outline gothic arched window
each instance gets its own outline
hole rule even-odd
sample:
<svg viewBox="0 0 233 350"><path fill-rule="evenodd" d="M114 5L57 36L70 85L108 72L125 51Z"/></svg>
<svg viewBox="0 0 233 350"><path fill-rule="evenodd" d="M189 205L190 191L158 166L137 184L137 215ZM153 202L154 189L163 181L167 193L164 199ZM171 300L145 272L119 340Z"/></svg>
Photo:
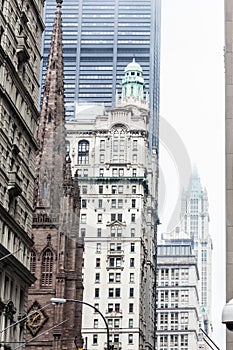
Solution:
<svg viewBox="0 0 233 350"><path fill-rule="evenodd" d="M46 249L43 254L42 257L42 261L41 280L41 285L44 286L51 286L52 284L53 266L53 254L51 250L50 249Z"/></svg>
<svg viewBox="0 0 233 350"><path fill-rule="evenodd" d="M78 164L88 164L89 162L89 142L85 140L80 140L78 144Z"/></svg>
<svg viewBox="0 0 233 350"><path fill-rule="evenodd" d="M30 256L30 270L32 274L35 274L36 266L36 254L34 250L32 250Z"/></svg>

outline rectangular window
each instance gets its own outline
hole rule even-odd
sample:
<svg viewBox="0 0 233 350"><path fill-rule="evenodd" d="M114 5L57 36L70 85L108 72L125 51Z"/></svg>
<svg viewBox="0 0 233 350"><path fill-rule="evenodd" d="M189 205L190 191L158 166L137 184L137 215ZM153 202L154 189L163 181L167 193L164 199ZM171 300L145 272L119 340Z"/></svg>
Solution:
<svg viewBox="0 0 233 350"><path fill-rule="evenodd" d="M98 298L99 298L100 293L99 292L99 288L95 288L95 297Z"/></svg>
<svg viewBox="0 0 233 350"><path fill-rule="evenodd" d="M116 220L116 214L111 214L111 222Z"/></svg>
<svg viewBox="0 0 233 350"><path fill-rule="evenodd" d="M85 237L86 233L86 229L85 228L81 228L81 237Z"/></svg>
<svg viewBox="0 0 233 350"><path fill-rule="evenodd" d="M109 283L113 283L114 281L114 273L109 273Z"/></svg>
<svg viewBox="0 0 233 350"><path fill-rule="evenodd" d="M120 177L124 176L124 170L125 169L121 168L119 170L119 175Z"/></svg>
<svg viewBox="0 0 233 350"><path fill-rule="evenodd" d="M132 158L132 161L134 164L137 163L137 155L134 154Z"/></svg>
<svg viewBox="0 0 233 350"><path fill-rule="evenodd" d="M87 206L87 200L86 199L82 199L81 204L82 204L82 208L86 208Z"/></svg>
<svg viewBox="0 0 233 350"><path fill-rule="evenodd" d="M111 303L109 304L108 305L108 312L113 312L114 308L113 309L113 304Z"/></svg>
<svg viewBox="0 0 233 350"><path fill-rule="evenodd" d="M101 251L101 243L97 243L96 246L96 253L100 253Z"/></svg>
<svg viewBox="0 0 233 350"><path fill-rule="evenodd" d="M111 202L111 208L116 208L116 199L112 199Z"/></svg>
<svg viewBox="0 0 233 350"><path fill-rule="evenodd" d="M117 168L113 168L112 171L112 175L113 177L117 177L118 173Z"/></svg>
<svg viewBox="0 0 233 350"><path fill-rule="evenodd" d="M119 313L120 311L120 305L121 304L117 303L115 305L115 312Z"/></svg>
<svg viewBox="0 0 233 350"><path fill-rule="evenodd" d="M133 319L129 319L129 328L133 328Z"/></svg>
<svg viewBox="0 0 233 350"><path fill-rule="evenodd" d="M105 150L105 140L100 140L100 150Z"/></svg>
<svg viewBox="0 0 233 350"><path fill-rule="evenodd" d="M100 199L98 201L98 208L103 208L103 201L104 200Z"/></svg>
<svg viewBox="0 0 233 350"><path fill-rule="evenodd" d="M81 223L84 223L82 224L86 223L87 215L85 214L81 214Z"/></svg>
<svg viewBox="0 0 233 350"><path fill-rule="evenodd" d="M87 186L82 186L82 194L87 194Z"/></svg>
<svg viewBox="0 0 233 350"><path fill-rule="evenodd" d="M135 237L135 228L131 228L131 237Z"/></svg>
<svg viewBox="0 0 233 350"><path fill-rule="evenodd" d="M131 204L132 208L136 208L136 199L132 199L132 200Z"/></svg>
<svg viewBox="0 0 233 350"><path fill-rule="evenodd" d="M122 222L122 214L118 214L118 221L121 222Z"/></svg>
<svg viewBox="0 0 233 350"><path fill-rule="evenodd" d="M113 225L111 228L111 237L115 237L116 231L116 229Z"/></svg>
<svg viewBox="0 0 233 350"><path fill-rule="evenodd" d="M98 328L98 319L94 319L94 328Z"/></svg>
<svg viewBox="0 0 233 350"><path fill-rule="evenodd" d="M95 334L93 336L93 345L99 344L98 343L98 336L99 335Z"/></svg>
<svg viewBox="0 0 233 350"><path fill-rule="evenodd" d="M114 319L114 328L119 328L120 326L120 320L118 319Z"/></svg>
<svg viewBox="0 0 233 350"><path fill-rule="evenodd" d="M112 194L117 194L117 186L116 185L112 185Z"/></svg>
<svg viewBox="0 0 233 350"><path fill-rule="evenodd" d="M129 313L135 312L134 311L134 304L133 303L129 303Z"/></svg>
<svg viewBox="0 0 233 350"><path fill-rule="evenodd" d="M123 193L123 187L124 186L120 185L118 187L118 193L121 194Z"/></svg>
<svg viewBox="0 0 233 350"><path fill-rule="evenodd" d="M138 146L137 148L138 144L138 141L137 140L133 140L133 150L137 150Z"/></svg>
<svg viewBox="0 0 233 350"><path fill-rule="evenodd" d="M132 188L132 193L135 194L136 194L136 185L133 185Z"/></svg>
<svg viewBox="0 0 233 350"><path fill-rule="evenodd" d="M131 283L134 282L134 273L130 273L130 281Z"/></svg>
<svg viewBox="0 0 233 350"><path fill-rule="evenodd" d="M114 297L114 288L109 288L108 295L110 297Z"/></svg>
<svg viewBox="0 0 233 350"><path fill-rule="evenodd" d="M133 334L129 334L128 337L128 342L129 344L133 344Z"/></svg>
<svg viewBox="0 0 233 350"><path fill-rule="evenodd" d="M121 291L120 293L120 288L115 288L115 297L120 297Z"/></svg>
<svg viewBox="0 0 233 350"><path fill-rule="evenodd" d="M134 288L130 288L129 291L129 297L134 297Z"/></svg>
<svg viewBox="0 0 233 350"><path fill-rule="evenodd" d="M118 208L121 209L123 208L123 199L118 199Z"/></svg>
<svg viewBox="0 0 233 350"><path fill-rule="evenodd" d="M135 177L136 177L137 173L137 169L135 168L133 168L132 171L132 176Z"/></svg>
<svg viewBox="0 0 233 350"><path fill-rule="evenodd" d="M134 258L130 258L130 267L134 267L135 258L134 260Z"/></svg>
<svg viewBox="0 0 233 350"><path fill-rule="evenodd" d="M99 187L99 194L103 194L103 186L101 184Z"/></svg>
<svg viewBox="0 0 233 350"><path fill-rule="evenodd" d="M104 154L100 154L100 163L103 164L105 160L105 158Z"/></svg>
<svg viewBox="0 0 233 350"><path fill-rule="evenodd" d="M131 222L134 223L135 223L136 219L136 214L132 213L134 214L131 214Z"/></svg>
<svg viewBox="0 0 233 350"><path fill-rule="evenodd" d="M100 266L100 258L96 258L96 267L99 268Z"/></svg>
<svg viewBox="0 0 233 350"><path fill-rule="evenodd" d="M122 227L117 227L117 237L121 237L122 235Z"/></svg>
<svg viewBox="0 0 233 350"><path fill-rule="evenodd" d="M116 283L120 283L121 281L121 274L120 273L116 273L115 277L115 281Z"/></svg>
<svg viewBox="0 0 233 350"><path fill-rule="evenodd" d="M135 252L135 243L131 243L130 248L130 252Z"/></svg>
<svg viewBox="0 0 233 350"><path fill-rule="evenodd" d="M101 237L102 231L102 229L101 228L97 228L97 237Z"/></svg>
<svg viewBox="0 0 233 350"><path fill-rule="evenodd" d="M104 176L104 170L105 169L101 168L99 170L99 176L102 177Z"/></svg>
<svg viewBox="0 0 233 350"><path fill-rule="evenodd" d="M100 282L100 273L96 273L95 276L95 282L98 283Z"/></svg>
<svg viewBox="0 0 233 350"><path fill-rule="evenodd" d="M98 223L102 223L102 214L98 214L97 217L97 221Z"/></svg>
<svg viewBox="0 0 233 350"><path fill-rule="evenodd" d="M115 251L115 243L110 243L110 251Z"/></svg>
<svg viewBox="0 0 233 350"><path fill-rule="evenodd" d="M88 177L88 169L83 169L83 177Z"/></svg>

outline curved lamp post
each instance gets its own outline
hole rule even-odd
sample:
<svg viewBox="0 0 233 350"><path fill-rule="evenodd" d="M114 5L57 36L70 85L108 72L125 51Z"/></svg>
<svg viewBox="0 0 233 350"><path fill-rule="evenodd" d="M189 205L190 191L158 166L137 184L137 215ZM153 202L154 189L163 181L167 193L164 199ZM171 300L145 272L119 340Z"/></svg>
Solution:
<svg viewBox="0 0 233 350"><path fill-rule="evenodd" d="M108 324L105 318L101 312L94 306L84 301L73 299L69 299L55 298L51 298L50 300L52 304L63 304L67 302L75 302L86 305L90 307L96 311L98 313L99 313L103 320L105 324L107 333L107 350L111 350L113 348L110 345L110 339L109 341L110 336Z"/></svg>

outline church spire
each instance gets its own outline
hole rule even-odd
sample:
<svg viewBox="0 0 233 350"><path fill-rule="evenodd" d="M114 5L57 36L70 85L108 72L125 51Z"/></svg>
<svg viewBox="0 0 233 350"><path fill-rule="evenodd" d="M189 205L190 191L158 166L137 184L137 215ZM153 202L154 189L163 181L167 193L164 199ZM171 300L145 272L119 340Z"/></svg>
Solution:
<svg viewBox="0 0 233 350"><path fill-rule="evenodd" d="M47 71L44 86L38 133L39 151L37 158L37 175L35 191L35 206L47 208L51 212L56 212L60 205L60 198L63 192L64 172L64 167L66 166L65 153L65 120L64 97L63 60L62 37L62 29L61 8L62 0L57 0L57 7L52 36L50 53L48 58Z"/></svg>

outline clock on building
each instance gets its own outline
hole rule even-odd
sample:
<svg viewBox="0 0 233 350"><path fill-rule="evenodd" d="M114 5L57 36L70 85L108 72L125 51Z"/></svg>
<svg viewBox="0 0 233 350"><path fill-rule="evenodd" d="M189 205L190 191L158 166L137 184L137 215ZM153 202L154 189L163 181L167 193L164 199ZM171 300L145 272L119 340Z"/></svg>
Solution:
<svg viewBox="0 0 233 350"><path fill-rule="evenodd" d="M32 305L28 311L27 318L27 323L26 321L27 328L30 332L32 336L35 336L46 322L47 322L48 318L47 314L45 312L40 305L36 300Z"/></svg>

